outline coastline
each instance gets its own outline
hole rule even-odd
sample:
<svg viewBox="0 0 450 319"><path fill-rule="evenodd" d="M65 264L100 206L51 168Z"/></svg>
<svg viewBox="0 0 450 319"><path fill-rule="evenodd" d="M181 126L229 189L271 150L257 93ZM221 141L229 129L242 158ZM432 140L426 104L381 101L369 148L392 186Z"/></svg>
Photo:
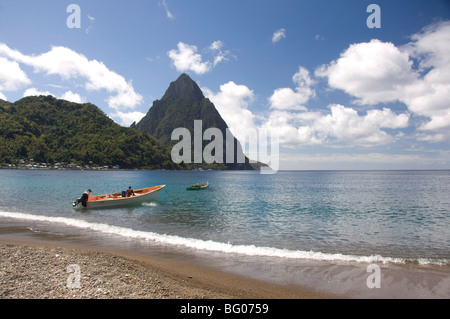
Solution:
<svg viewBox="0 0 450 319"><path fill-rule="evenodd" d="M246 186L258 183L262 179L244 174L215 174L217 189L199 195L197 199L185 197L185 187L191 179L199 179L198 173L118 173L99 179L97 175L75 174L30 174L4 174L2 189L0 237L8 243L22 243L22 248L12 247L1 257L0 272L0 287L8 289L8 297L0 294L0 298L197 298L241 298L293 299L308 298L391 299L404 298L450 298L450 265L445 234L448 229L447 174L435 182L440 174L354 173L331 174L338 180L325 188L333 194L337 191L330 188L366 176L393 186L391 176L398 176L394 186L413 180L420 186L422 180L429 182L430 190L441 189L441 193L414 187L404 194L404 205L394 197L386 197L384 187L379 187L365 214L355 214L359 210L340 211L355 202L350 195L336 202L336 209L307 209L304 218L297 218L304 210L286 211L280 215L273 215L273 207L241 205L258 194L257 189L244 193ZM132 209L77 213L68 204L73 198L72 188L84 189L84 185L113 188L123 180L168 181L175 187L160 202ZM134 275L121 277L119 269L132 269L144 260L157 262L158 270L176 276L178 281L166 287L166 277L158 282L147 280L153 289L139 282L150 262ZM48 250L48 245L107 252L129 260L115 267L110 255L97 258L94 254L78 255L59 264L62 253L54 252L51 259L36 247L38 243ZM73 290L74 296L64 296L56 290L65 288L65 282L70 275L65 269L72 264L80 264L82 278L86 291ZM289 242L277 243L278 235L283 239L285 235L310 236L303 247L312 247L309 251L295 248L288 250ZM230 192L223 205L214 205L224 192L229 185L238 185L243 197ZM291 177L292 185L306 184L294 182L300 177L308 177L307 181L316 181L318 177L329 177L328 173L307 173ZM268 284L265 293L247 288L255 282ZM270 180L282 186L288 174L283 173ZM16 289L42 283L27 295ZM196 265L198 277L182 271ZM258 228L263 225L288 225L274 232L275 228ZM320 204L323 196L313 197L307 203ZM236 285L230 287L229 280L222 279L226 275L235 278ZM376 203L385 197L388 203L380 209ZM19 202L10 200L11 186L15 198L24 199ZM297 207L298 200L292 199L287 207ZM47 196L53 192L58 195L58 202ZM273 284L284 289L283 293L275 292ZM274 198L274 204L285 205L279 198ZM335 231L332 237L323 236L328 231ZM239 232L233 231L236 225L243 226ZM59 263L57 267L44 268L55 262ZM302 227L313 221L316 227ZM102 260L111 260L111 266L105 265ZM204 235L219 230L217 236ZM411 214L397 214L405 211L406 206ZM252 284L242 284L247 279L251 279ZM314 187L305 193L315 194ZM340 187L341 194L349 189ZM151 271L146 278L154 278ZM96 262L91 265L90 260L95 258ZM206 269L212 274L207 278ZM286 295L286 289L294 292ZM251 236L244 234L246 228ZM376 277L381 284L378 288Z"/></svg>
<svg viewBox="0 0 450 319"><path fill-rule="evenodd" d="M66 232L59 230L40 229L15 223L11 225L0 226L0 299L118 299L189 300L262 299L266 300L335 299L396 299L400 298L415 299L447 299L450 295L450 265L422 265L414 263L389 263L377 262L381 277L381 289L372 289L366 284L374 272L368 273L370 264L365 262L303 260L279 260L268 257L250 258L239 258L218 256L194 256L181 249L143 245L135 241L129 241L88 233ZM69 289L66 282L72 274L67 272L69 265L79 265L81 285L79 289Z"/></svg>
<svg viewBox="0 0 450 319"><path fill-rule="evenodd" d="M1 286L0 299L331 299L335 296L321 294L297 287L290 287L264 282L227 273L194 264L134 253L94 248L88 248L70 244L52 243L6 237L1 237L0 242L0 280ZM69 278L74 278L74 272L68 272L69 265L78 265L80 273L80 288L69 288Z"/></svg>

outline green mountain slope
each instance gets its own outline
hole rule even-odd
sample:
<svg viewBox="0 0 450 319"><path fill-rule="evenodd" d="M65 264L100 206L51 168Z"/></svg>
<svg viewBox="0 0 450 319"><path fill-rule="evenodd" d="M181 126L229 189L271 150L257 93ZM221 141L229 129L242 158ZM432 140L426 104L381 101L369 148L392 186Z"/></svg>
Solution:
<svg viewBox="0 0 450 319"><path fill-rule="evenodd" d="M183 74L174 82L172 82L162 98L155 101L145 117L138 123L132 126L138 130L147 132L156 138L162 143L170 148L179 142L171 140L171 135L174 129L179 128L185 128L189 130L193 140L194 134L194 120L202 120L202 126L203 132L209 128L218 128L222 133L224 141L223 146L223 154L224 158L222 163L206 164L202 162L201 166L208 168L233 169L243 169L250 170L259 168L259 164L253 164L249 163L249 159L245 157L245 161L240 164L236 157L238 153L243 151L240 144L233 136L235 161L232 163L226 163L226 145L225 141L227 125L216 109L214 105L209 99L205 98L201 90L195 82L187 74ZM204 140L202 144L202 150L210 142Z"/></svg>
<svg viewBox="0 0 450 319"><path fill-rule="evenodd" d="M14 164L32 158L37 162L54 164L58 162L75 163L79 165L102 166L106 165L113 166L118 165L122 168L169 169L180 168L171 161L169 150L148 134L118 125L93 104L79 104L57 99L51 96L41 96L39 97L26 97L14 103L5 102L0 100L0 164Z"/></svg>

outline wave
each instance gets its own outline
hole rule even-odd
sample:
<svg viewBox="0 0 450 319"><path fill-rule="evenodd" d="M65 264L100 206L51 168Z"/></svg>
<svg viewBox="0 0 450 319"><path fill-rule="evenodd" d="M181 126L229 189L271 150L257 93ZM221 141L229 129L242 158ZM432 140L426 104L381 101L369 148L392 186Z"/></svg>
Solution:
<svg viewBox="0 0 450 319"><path fill-rule="evenodd" d="M402 264L409 263L417 263L423 265L435 264L440 265L448 264L450 261L444 260L435 261L425 258L419 258L414 260L410 259L391 257L385 257L378 255L367 256L347 255L336 253L326 253L310 251L293 250L268 247L261 247L253 245L237 245L212 241L162 234L151 232L135 230L128 228L97 223L93 223L82 220L62 217L52 217L20 213L0 212L0 217L14 219L42 222L55 223L87 230L134 239L150 241L159 244L183 247L208 252L214 252L259 257L269 257L321 261L337 261L367 263L398 263Z"/></svg>

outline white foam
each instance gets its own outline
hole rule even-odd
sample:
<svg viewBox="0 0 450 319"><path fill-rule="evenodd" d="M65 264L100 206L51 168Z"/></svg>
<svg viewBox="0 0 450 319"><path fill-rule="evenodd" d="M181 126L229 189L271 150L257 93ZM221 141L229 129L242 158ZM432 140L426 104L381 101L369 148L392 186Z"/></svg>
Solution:
<svg viewBox="0 0 450 319"><path fill-rule="evenodd" d="M83 220L60 217L50 217L20 213L0 212L0 217L32 221L46 222L62 224L68 226L114 235L130 238L151 241L160 244L180 246L196 250L211 252L217 252L229 254L236 254L248 256L275 257L282 258L322 261L341 261L350 262L379 263L406 263L408 260L401 258L374 256L361 256L347 255L336 253L335 254L309 251L292 250L269 247L260 247L253 245L235 245L228 243L222 243L209 240L203 240L156 233L152 232L140 231L127 228L97 223L91 223ZM426 259L417 259L418 264L432 264L436 263Z"/></svg>
<svg viewBox="0 0 450 319"><path fill-rule="evenodd" d="M140 205L144 206L149 207L155 207L159 205L155 202L145 202Z"/></svg>

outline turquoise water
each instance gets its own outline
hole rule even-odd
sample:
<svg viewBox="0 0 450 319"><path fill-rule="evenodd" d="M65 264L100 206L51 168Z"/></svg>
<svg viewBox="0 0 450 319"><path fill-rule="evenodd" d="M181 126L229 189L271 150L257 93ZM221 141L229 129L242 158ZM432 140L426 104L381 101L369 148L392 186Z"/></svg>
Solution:
<svg viewBox="0 0 450 319"><path fill-rule="evenodd" d="M144 240L152 243L227 254L320 260L350 260L363 261L372 260L440 264L450 264L450 171L283 171L273 175L262 175L257 172L243 171L94 171L46 170L0 170L0 222L3 230L15 221L22 220L32 228L43 223L68 226L74 228ZM129 185L135 189L163 184L167 185L157 201L130 208L96 210L81 212L72 209L71 202L89 187L95 194L105 194L125 190ZM210 188L200 191L186 191L186 185L209 180Z"/></svg>

